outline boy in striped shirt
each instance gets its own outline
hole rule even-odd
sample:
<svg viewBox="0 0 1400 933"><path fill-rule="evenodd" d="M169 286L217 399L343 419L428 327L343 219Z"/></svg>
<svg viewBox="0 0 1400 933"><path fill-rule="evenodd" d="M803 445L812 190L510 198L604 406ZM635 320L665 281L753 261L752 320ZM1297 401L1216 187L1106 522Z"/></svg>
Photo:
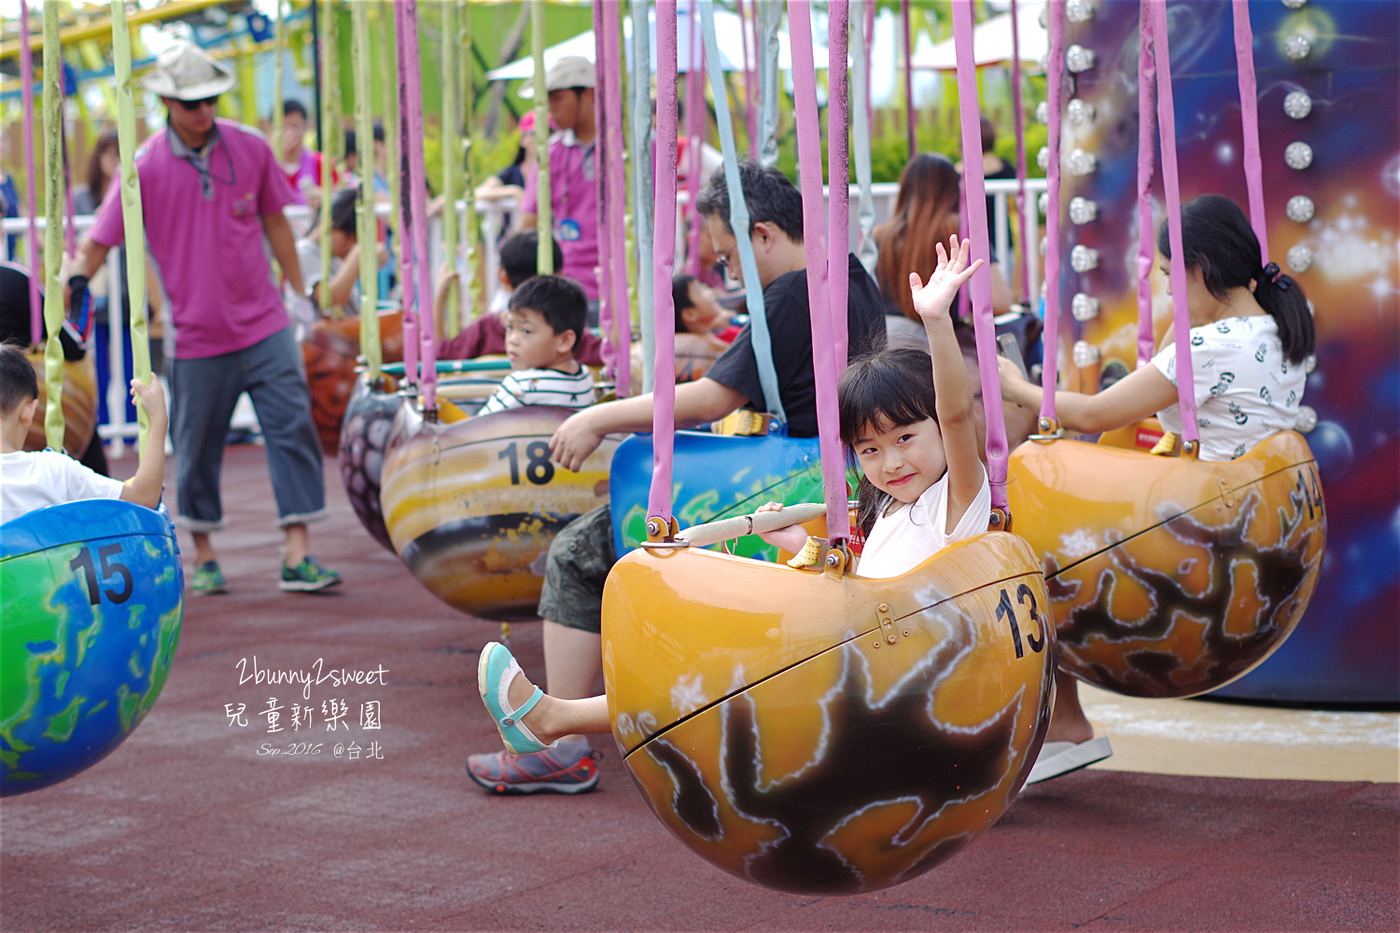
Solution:
<svg viewBox="0 0 1400 933"><path fill-rule="evenodd" d="M512 370L478 414L484 415L524 406L545 405L581 409L593 403L594 395L592 373L573 357L586 325L587 300L581 285L561 276L535 276L521 284L512 296L506 318L506 350Z"/></svg>

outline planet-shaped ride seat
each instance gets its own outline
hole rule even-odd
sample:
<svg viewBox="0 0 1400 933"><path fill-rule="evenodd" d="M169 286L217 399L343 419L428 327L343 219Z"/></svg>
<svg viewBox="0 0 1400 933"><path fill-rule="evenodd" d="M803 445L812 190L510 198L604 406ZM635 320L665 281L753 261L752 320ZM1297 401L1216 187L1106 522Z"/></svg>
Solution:
<svg viewBox="0 0 1400 933"><path fill-rule="evenodd" d="M428 421L410 404L400 410L382 473L380 498L385 524L395 549L414 576L440 600L466 613L488 619L533 618L541 590L548 548L559 530L581 514L608 502L608 471L617 440L607 437L576 473L559 467L550 460L549 439L573 410L548 406L532 406L452 421Z"/></svg>
<svg viewBox="0 0 1400 933"><path fill-rule="evenodd" d="M392 552L393 545L384 522L380 498L383 463L387 452L394 422L405 401L389 382L371 387L362 373L357 379L348 399L339 436L339 467L347 498L361 524L374 540Z"/></svg>
<svg viewBox="0 0 1400 933"><path fill-rule="evenodd" d="M1325 546L1326 518L1316 466L1307 443L1294 431L1268 436L1238 460L1205 463L1191 456L1167 457L1061 438L1028 441L1012 453L1007 491L1016 526L1042 560L1057 627L1061 668L1088 682L1119 693L1149 697L1184 697L1207 692L1244 675L1274 652L1297 626L1315 588Z"/></svg>
<svg viewBox="0 0 1400 933"><path fill-rule="evenodd" d="M340 434L349 402L356 382L356 368L360 350L360 317L355 316L338 319L320 319L311 324L302 341L302 351L310 395L313 420L326 455L336 455L340 445ZM378 317L384 361L391 362L403 359L402 314L399 310L380 310Z"/></svg>
<svg viewBox="0 0 1400 933"><path fill-rule="evenodd" d="M4 615L0 627L0 796L39 790L76 775L111 753L140 723L162 691L175 656L183 618L183 574L173 526L166 514L119 500L85 500L38 509L0 526L0 596Z"/></svg>
<svg viewBox="0 0 1400 933"><path fill-rule="evenodd" d="M805 570L695 548L634 550L619 561L607 579L603 607L604 672L614 735L635 784L667 829L708 862L745 880L792 893L859 893L907 881L953 854L998 820L1022 785L1043 740L1053 694L1054 638L1040 562L1021 538L991 532L953 545L902 576L883 579Z"/></svg>

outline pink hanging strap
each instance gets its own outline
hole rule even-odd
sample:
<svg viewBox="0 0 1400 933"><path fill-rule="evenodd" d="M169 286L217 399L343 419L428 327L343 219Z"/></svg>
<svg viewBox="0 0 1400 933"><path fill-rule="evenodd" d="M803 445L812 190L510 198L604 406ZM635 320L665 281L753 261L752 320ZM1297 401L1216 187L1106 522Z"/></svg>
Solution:
<svg viewBox="0 0 1400 933"><path fill-rule="evenodd" d="M653 407L653 453L654 463L647 515L669 522L671 518L671 490L674 447L675 381L675 316L671 282L674 271L676 228L676 171L678 144L677 77L677 0L658 0L655 14L657 43L656 180L653 269L655 357Z"/></svg>
<svg viewBox="0 0 1400 933"><path fill-rule="evenodd" d="M1055 420L1055 393L1058 383L1059 324L1061 313L1060 277L1061 273L1060 246L1061 215L1060 196L1061 165L1060 154L1063 74L1064 70L1063 36L1064 16L1064 0L1050 0L1047 10L1049 42L1047 77L1048 128L1047 212L1046 233L1047 243L1044 274L1045 279L1042 384L1043 392L1040 420Z"/></svg>
<svg viewBox="0 0 1400 933"><path fill-rule="evenodd" d="M1154 338L1151 274L1155 260L1155 243L1152 202L1152 188L1156 142L1156 128L1154 95L1156 72L1153 60L1153 33L1151 12L1144 4L1140 9L1140 49L1138 79L1139 99L1138 103L1139 127L1137 178L1139 240L1137 261L1138 331L1138 368L1146 365L1152 357L1155 343Z"/></svg>
<svg viewBox="0 0 1400 933"><path fill-rule="evenodd" d="M753 19L748 12L748 6L744 0L737 0L737 12L740 22L740 34L743 50L744 98L746 109L746 124L748 132L750 159L757 160L757 111L754 98L754 89L755 77L752 66L756 51L750 46L754 39L754 26Z"/></svg>
<svg viewBox="0 0 1400 933"><path fill-rule="evenodd" d="M847 66L849 26L849 0L829 0L828 74L829 98L827 118L828 144L828 217L829 240L827 265L829 302L830 353L822 352L822 358L830 357L827 391L818 385L819 400L828 408L826 423L822 423L819 409L819 430L821 435L824 485L829 541L849 536L850 522L843 455L839 440L839 409L836 392L840 376L848 362L849 236L850 225L849 184L850 96ZM814 367L816 363L818 342L814 336Z"/></svg>
<svg viewBox="0 0 1400 933"><path fill-rule="evenodd" d="M419 322L421 370L420 384L424 409L430 412L436 408L435 324L431 310L432 274L429 261L425 168L423 145L424 134L416 0L400 0L395 9L401 36L400 70L403 78L401 91L408 144L406 155L410 190L411 228L413 237L415 300Z"/></svg>
<svg viewBox="0 0 1400 933"><path fill-rule="evenodd" d="M1157 70L1157 96L1162 168L1171 251L1171 277L1174 282L1185 283L1186 279L1182 233L1179 179L1175 135L1174 101L1172 92L1168 30L1164 0L1148 0L1153 14L1154 52ZM1183 442L1198 442L1199 437L1194 396L1194 374L1191 357L1189 312L1185 287L1173 288L1174 333L1177 379Z"/></svg>
<svg viewBox="0 0 1400 933"><path fill-rule="evenodd" d="M909 159L913 159L917 152L915 125L915 112L913 100L912 61L912 24L910 0L901 0L901 12L903 28L904 78L906 97L906 123Z"/></svg>
<svg viewBox="0 0 1400 933"><path fill-rule="evenodd" d="M867 53L865 57L865 113L871 116L874 112L871 85L873 62L873 55L869 53L869 49L873 46L877 3L873 0L865 0L865 23L864 40L867 44Z"/></svg>
<svg viewBox="0 0 1400 933"><path fill-rule="evenodd" d="M40 344L44 332L40 294L40 283L44 274L39 261L39 242L37 228L38 209L34 149L34 91L33 58L29 26L29 14L27 0L21 0L20 8L21 76L24 119L23 142L25 153L28 223L28 257L31 271L29 277L31 344Z"/></svg>
<svg viewBox="0 0 1400 933"><path fill-rule="evenodd" d="M421 376L419 364L419 327L414 276L416 269L416 253L413 226L415 215L411 207L411 183L407 115L405 68L405 29L401 15L401 0L394 0L394 35L398 83L397 92L397 128L399 144L398 172L399 176L397 214L399 238L399 283L401 299L404 370L405 380L411 385L418 385Z"/></svg>
<svg viewBox="0 0 1400 933"><path fill-rule="evenodd" d="M1017 234L1022 251L1023 259L1019 264L1022 283L1022 293L1029 302L1033 293L1030 272L1029 251L1032 247L1027 238L1026 219L1027 207L1026 186L1027 169L1025 147L1025 117L1022 99L1022 76L1019 52L1019 18L1017 0L1011 0L1010 7L1012 34L1012 76L1013 108L1015 116L1017 199Z"/></svg>
<svg viewBox="0 0 1400 933"><path fill-rule="evenodd" d="M827 516L828 539L834 543L849 537L849 516L839 433L839 413L836 396L836 365L830 296L835 287L828 282L829 269L822 178L822 161L809 0L787 0L792 57L795 117L803 211L803 228L806 262L806 278L812 333L812 357L816 395L816 409ZM844 70L844 53L839 66L836 57L835 3L833 7L830 68ZM847 230L832 231L833 237L845 238ZM849 118L832 113L832 121ZM833 170L833 197L838 181ZM838 185L845 187L847 178L841 177ZM841 266L847 265L843 252Z"/></svg>
<svg viewBox="0 0 1400 933"><path fill-rule="evenodd" d="M606 73L609 92L606 103L606 151L609 157L599 165L608 177L608 199L604 202L607 214L605 235L610 241L612 301L611 323L614 329L616 391L619 397L631 395L631 317L628 298L628 276L625 237L626 180L625 175L622 108L622 61L620 51L619 4L603 0L603 33L608 37L600 67Z"/></svg>
<svg viewBox="0 0 1400 933"><path fill-rule="evenodd" d="M990 273L990 252L980 125L980 109L974 53L972 0L953 0L952 12L958 83L965 197L970 234L972 260L982 259L984 266L972 278L968 286L972 302L986 425L987 468L993 508L1006 511L1008 504L1006 491L1008 452L995 347L995 326L992 320Z"/></svg>
<svg viewBox="0 0 1400 933"><path fill-rule="evenodd" d="M848 323L850 200L849 172L850 150L850 115L849 74L847 70L850 0L829 0L828 72L829 98L827 118L828 158L828 199L829 227L828 273L831 301L830 305L834 355L833 377L838 380L848 361ZM849 516L843 513L843 521L849 522Z"/></svg>
<svg viewBox="0 0 1400 933"><path fill-rule="evenodd" d="M687 104L686 109L687 163L685 167L688 199L686 209L688 246L685 267L687 273L693 276L700 275L700 241L701 225L695 206L698 200L702 182L702 144L704 136L705 101L702 82L704 55L701 38L697 0L690 0L688 20L688 69L686 75ZM717 100L717 105L725 103Z"/></svg>
<svg viewBox="0 0 1400 933"><path fill-rule="evenodd" d="M1244 164L1251 223L1260 244L1261 267L1269 262L1268 235L1263 190L1258 118L1258 98L1253 53L1253 41L1248 0L1233 0L1234 36L1237 63L1243 142Z"/></svg>
<svg viewBox="0 0 1400 933"><path fill-rule="evenodd" d="M611 377L617 370L616 344L613 339L615 311L612 283L614 269L611 259L612 242L608 226L608 209L612 197L610 173L605 168L611 153L607 131L611 114L608 101L613 89L611 85L612 77L605 66L610 39L604 26L604 0L592 0L592 9L596 56L595 106L596 132L594 147L595 166L603 170L595 171L600 225L597 241L599 314L599 325L602 338L600 351L605 375Z"/></svg>

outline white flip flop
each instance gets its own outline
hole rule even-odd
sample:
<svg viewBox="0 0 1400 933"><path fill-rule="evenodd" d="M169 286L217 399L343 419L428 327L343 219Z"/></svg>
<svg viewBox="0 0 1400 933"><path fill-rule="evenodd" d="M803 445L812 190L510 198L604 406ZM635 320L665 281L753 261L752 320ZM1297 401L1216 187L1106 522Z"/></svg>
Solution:
<svg viewBox="0 0 1400 933"><path fill-rule="evenodd" d="M1106 759L1112 755L1111 745L1107 736L1097 736L1081 743L1063 742L1048 742L1044 744L1025 783L1028 785L1064 775Z"/></svg>

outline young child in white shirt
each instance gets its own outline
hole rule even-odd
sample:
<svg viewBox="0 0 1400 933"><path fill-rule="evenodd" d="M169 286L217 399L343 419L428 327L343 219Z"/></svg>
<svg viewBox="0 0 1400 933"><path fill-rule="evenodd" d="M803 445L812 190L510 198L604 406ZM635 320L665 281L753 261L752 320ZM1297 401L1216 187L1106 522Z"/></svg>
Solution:
<svg viewBox="0 0 1400 933"><path fill-rule="evenodd" d="M593 378L590 370L575 359L574 352L586 327L587 299L580 285L562 276L546 275L528 279L513 293L506 317L506 351L512 370L480 411L479 416L525 406L547 405L580 409L594 402Z"/></svg>
<svg viewBox="0 0 1400 933"><path fill-rule="evenodd" d="M136 475L127 483L102 476L63 453L50 450L29 452L22 450L29 429L38 411L37 375L21 347L12 343L0 343L0 525L44 506L91 498L118 498L154 509L159 506L164 476L164 447L168 418L163 390L152 376L149 384L133 378L130 391L149 416L150 432Z"/></svg>
<svg viewBox="0 0 1400 933"><path fill-rule="evenodd" d="M988 478L979 455L972 387L953 328L950 309L958 290L983 263L968 263L968 243L953 236L947 249L937 244L938 264L926 285L915 272L910 277L914 306L925 326L930 353L911 348L889 349L854 363L843 373L838 389L842 438L862 470L859 522L869 535L856 571L861 576L892 577L907 572L949 544L987 530L991 506ZM540 751L561 736L609 732L611 728L605 696L568 700L551 697L529 682L506 647L494 641L483 648L478 669L478 689L510 752L519 755ZM796 553L806 544L807 532L794 524L763 535L764 540ZM779 503L768 503L760 511L782 510Z"/></svg>

